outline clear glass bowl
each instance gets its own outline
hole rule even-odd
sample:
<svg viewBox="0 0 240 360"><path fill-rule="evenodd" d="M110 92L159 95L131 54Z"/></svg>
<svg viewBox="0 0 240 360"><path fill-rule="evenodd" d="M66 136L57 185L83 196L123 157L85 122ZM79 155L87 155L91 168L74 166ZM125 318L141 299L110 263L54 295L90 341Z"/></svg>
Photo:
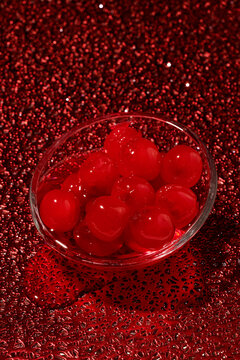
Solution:
<svg viewBox="0 0 240 360"><path fill-rule="evenodd" d="M76 264L94 267L100 270L124 270L149 265L171 254L175 251L180 248L194 236L199 230L206 220L213 206L217 189L217 176L214 162L204 145L195 133L179 123L170 120L162 116L151 115L138 113L126 113L109 115L97 119L84 125L81 125L73 129L54 142L44 155L37 167L33 175L30 191L30 202L33 219L38 230L48 245L72 261ZM161 250L142 253L132 253L102 258L89 255L76 248L66 241L50 231L42 222L39 213L39 206L41 194L40 188L47 177L50 185L54 186L62 181L65 176L70 173L66 164L72 163L72 171L79 166L79 156L95 149L99 149L103 146L104 140L107 135L111 130L112 126L125 121L130 122L130 126L140 130L144 137L154 140L155 144L159 147L160 151L167 151L171 148L179 144L185 144L194 148L200 153L203 163L203 170L201 178L198 183L193 189L197 195L200 205L200 211L198 217L184 231L179 238Z"/></svg>

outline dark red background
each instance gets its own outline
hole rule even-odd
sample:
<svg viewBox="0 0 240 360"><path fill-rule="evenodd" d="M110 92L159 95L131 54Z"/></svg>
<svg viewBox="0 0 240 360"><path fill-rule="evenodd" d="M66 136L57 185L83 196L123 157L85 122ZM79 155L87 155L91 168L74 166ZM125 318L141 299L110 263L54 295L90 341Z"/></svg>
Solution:
<svg viewBox="0 0 240 360"><path fill-rule="evenodd" d="M80 1L61 0L11 1L2 0L0 6L2 35L1 46L1 150L3 154L1 168L1 266L2 300L1 359L204 359L240 359L239 338L239 273L237 268L239 253L239 210L236 203L239 198L237 171L239 164L239 108L237 102L240 58L239 53L239 8L236 1L102 1ZM136 110L164 114L190 127L204 140L215 159L219 178L219 188L214 210L202 229L190 244L171 258L152 268L114 277L105 274L89 277L70 268L68 264L44 246L31 219L28 199L30 180L35 167L43 153L55 138L82 121L107 113Z"/></svg>

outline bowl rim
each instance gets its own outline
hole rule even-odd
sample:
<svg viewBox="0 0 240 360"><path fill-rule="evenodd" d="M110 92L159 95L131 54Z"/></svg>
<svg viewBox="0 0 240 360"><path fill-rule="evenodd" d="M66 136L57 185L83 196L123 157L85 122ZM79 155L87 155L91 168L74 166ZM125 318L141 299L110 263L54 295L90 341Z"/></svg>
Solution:
<svg viewBox="0 0 240 360"><path fill-rule="evenodd" d="M152 264L167 256L169 256L182 247L198 232L205 222L211 211L216 197L217 189L217 174L214 161L207 149L205 145L201 140L198 135L186 126L168 118L167 116L160 114L156 114L137 112L121 112L98 117L93 119L87 120L83 123L75 126L70 130L55 140L49 148L44 153L41 159L36 167L32 177L29 195L31 212L33 220L38 231L44 239L48 246L49 246L65 257L79 264L92 267L107 270L112 269L124 270ZM137 117L148 118L165 123L185 133L198 143L202 152L206 158L209 169L210 178L209 181L209 188L206 200L201 211L195 221L185 233L181 236L179 241L175 243L171 249L167 248L164 252L158 250L145 253L140 253L131 258L130 257L117 259L111 258L100 258L89 255L85 255L81 257L76 256L76 252L66 249L62 246L61 248L54 243L50 242L46 239L46 231L49 238L55 239L41 221L38 209L36 196L37 188L42 171L49 159L59 146L63 144L67 140L76 133L85 129L91 125L96 125L104 121L114 120L114 118L130 121ZM41 226L44 228L45 232L41 231Z"/></svg>

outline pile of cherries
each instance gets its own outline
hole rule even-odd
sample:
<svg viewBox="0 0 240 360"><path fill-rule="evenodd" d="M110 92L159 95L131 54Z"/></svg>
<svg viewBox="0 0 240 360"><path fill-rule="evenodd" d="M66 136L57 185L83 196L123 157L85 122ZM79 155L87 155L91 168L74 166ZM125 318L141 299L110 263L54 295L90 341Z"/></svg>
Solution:
<svg viewBox="0 0 240 360"><path fill-rule="evenodd" d="M68 176L61 185L61 189L54 189L46 193L43 197L40 204L40 216L44 224L50 229L58 233L70 233L69 237L74 238L75 246L91 255L100 256L108 256L116 252L124 245L126 249L142 252L161 249L174 239L175 230L185 228L199 214L199 206L196 194L190 189L199 181L202 171L202 160L200 154L191 147L184 145L177 145L166 153L160 152L152 141L142 137L141 133L133 128L127 122L115 126L106 138L102 150L89 153L77 172Z"/></svg>

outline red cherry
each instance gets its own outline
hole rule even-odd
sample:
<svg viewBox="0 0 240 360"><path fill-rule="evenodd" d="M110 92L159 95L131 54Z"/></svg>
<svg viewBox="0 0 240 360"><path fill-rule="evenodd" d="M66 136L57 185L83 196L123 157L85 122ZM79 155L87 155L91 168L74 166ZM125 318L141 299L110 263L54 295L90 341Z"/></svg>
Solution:
<svg viewBox="0 0 240 360"><path fill-rule="evenodd" d="M126 204L120 200L111 196L103 196L99 197L87 208L86 221L88 227L95 236L99 239L107 242L112 241L119 237L123 231L127 223L129 216L129 210Z"/></svg>
<svg viewBox="0 0 240 360"><path fill-rule="evenodd" d="M112 190L112 196L116 197L125 202L134 213L137 209L140 209L145 206L153 204L155 198L155 194L153 189L151 185L144 179L137 177L134 176L130 177L124 178L119 178L114 184Z"/></svg>
<svg viewBox="0 0 240 360"><path fill-rule="evenodd" d="M82 165L80 169L78 174L87 190L92 195L101 195L110 194L112 186L115 181L119 175L117 168L113 162L106 153L101 151L97 152L90 153L88 157Z"/></svg>
<svg viewBox="0 0 240 360"><path fill-rule="evenodd" d="M122 148L120 159L119 168L120 173L124 176L129 176L133 175L145 178L147 180L152 180L156 178L159 174L160 170L161 156L157 148L154 143L149 140L144 138L140 138L130 142Z"/></svg>
<svg viewBox="0 0 240 360"><path fill-rule="evenodd" d="M163 159L162 164L161 171L161 175L165 183L170 184L183 185L181 186L191 187L195 185L201 177L202 167L202 161L201 157L197 151L190 147L185 145L178 145L170 150Z"/></svg>
<svg viewBox="0 0 240 360"><path fill-rule="evenodd" d="M129 223L129 231L127 234L127 246L136 251L140 251L157 250L162 249L166 245L170 243L174 236L175 229L169 213L168 211L160 207L152 206L153 207L148 207L139 212Z"/></svg>
<svg viewBox="0 0 240 360"><path fill-rule="evenodd" d="M123 243L123 239L119 238L116 239L110 242L108 242L102 241L98 239L93 235L84 222L80 222L74 229L73 235L77 246L83 250L90 255L102 257L111 255L120 249Z"/></svg>
<svg viewBox="0 0 240 360"><path fill-rule="evenodd" d="M80 213L80 206L79 201L75 195L71 192L56 189L49 192L44 196L41 202L40 207L40 216L44 224L49 228L55 231L64 232L70 231L75 226L79 219Z"/></svg>
<svg viewBox="0 0 240 360"><path fill-rule="evenodd" d="M130 140L141 137L141 134L133 128L129 127L129 124L126 122L123 123L118 125L114 127L114 128L109 134L106 138L104 144L104 148L107 152L110 157L115 161L118 161L120 156L121 148L126 145L124 144Z"/></svg>
<svg viewBox="0 0 240 360"><path fill-rule="evenodd" d="M199 206L197 201L197 197L193 191L185 187L176 185L167 185L162 187L157 191L156 196L156 204L161 206L165 206L169 211L176 228L180 229L186 226L195 218L199 211Z"/></svg>
<svg viewBox="0 0 240 360"><path fill-rule="evenodd" d="M63 191L72 191L78 198L81 204L85 204L87 200L87 192L83 185L82 180L79 176L78 173L73 173L66 178L61 187Z"/></svg>

